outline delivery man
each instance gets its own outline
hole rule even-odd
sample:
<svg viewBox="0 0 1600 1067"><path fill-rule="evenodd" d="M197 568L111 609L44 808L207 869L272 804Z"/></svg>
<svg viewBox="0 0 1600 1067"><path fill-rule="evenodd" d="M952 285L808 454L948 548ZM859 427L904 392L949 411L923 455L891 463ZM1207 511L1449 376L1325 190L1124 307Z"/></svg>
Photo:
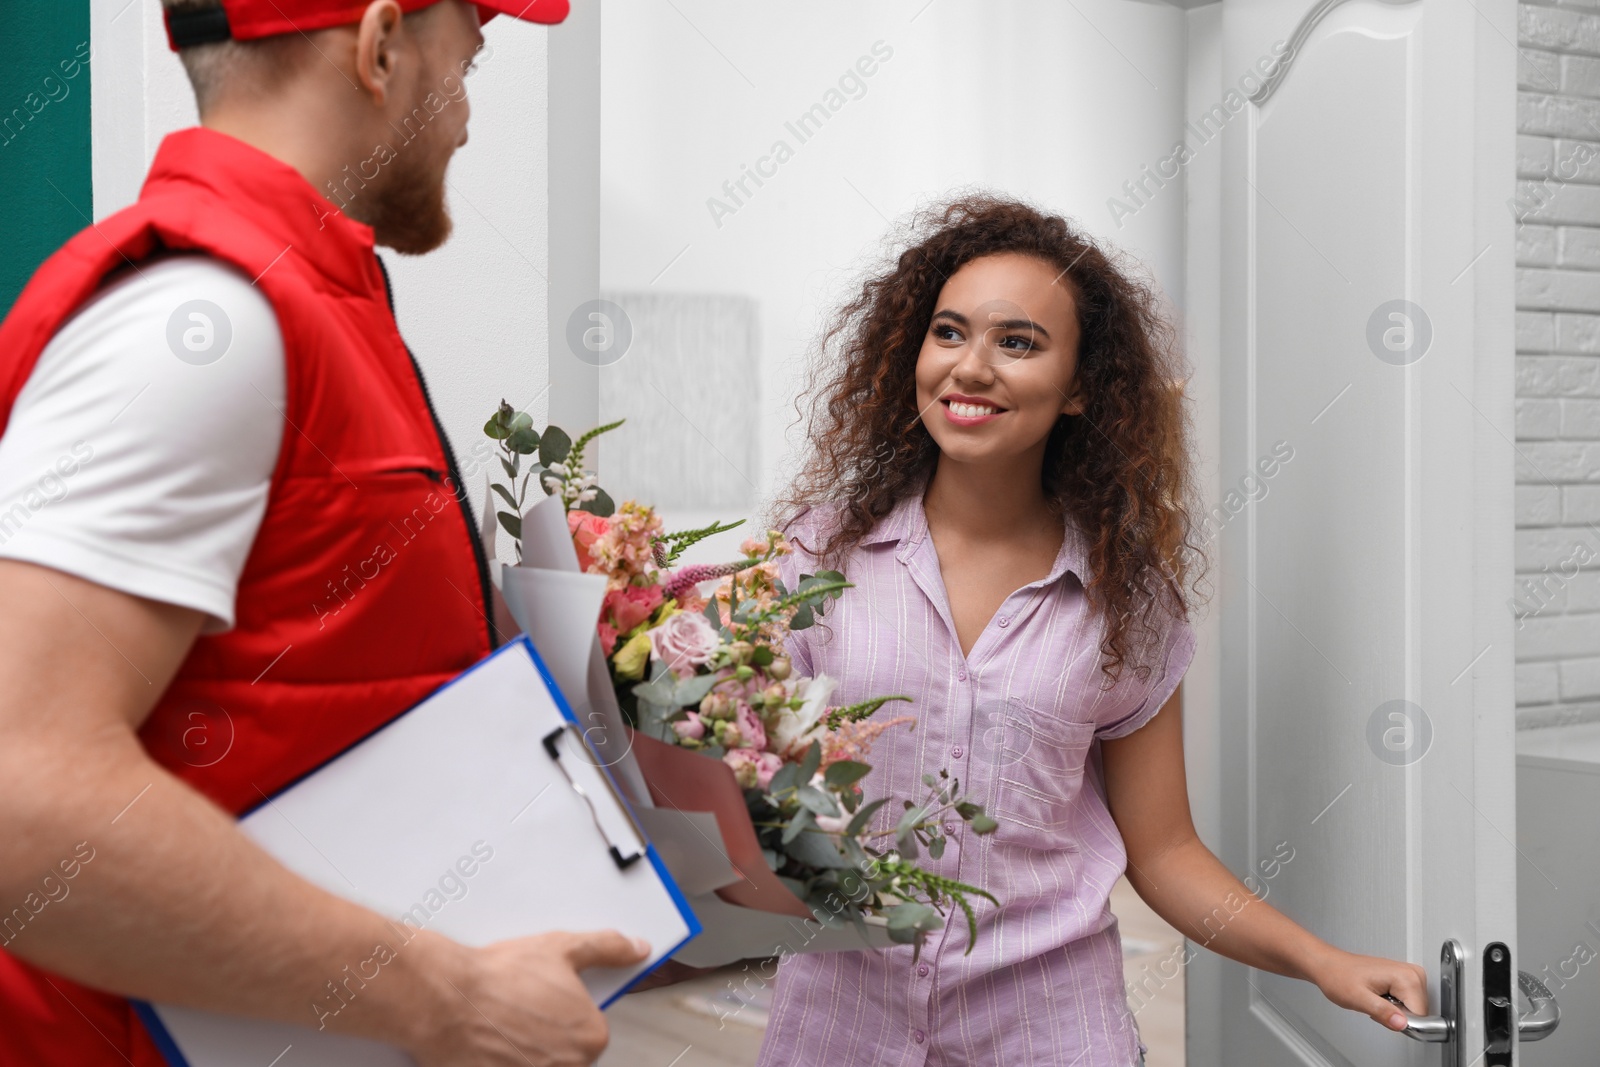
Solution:
<svg viewBox="0 0 1600 1067"><path fill-rule="evenodd" d="M447 161L466 140L468 106L462 82L482 44L479 19L499 13L552 24L565 18L568 0L165 0L168 33L193 83L203 125L166 138L136 204L76 236L39 269L0 329L0 1064L84 1066L163 1063L128 997L311 1025L399 1044L425 1065L589 1065L606 1045L606 1028L576 971L640 962L646 949L617 933L551 934L471 949L428 930L411 930L299 880L244 838L232 818L397 715L495 647L491 585L455 464L394 318L375 244L414 254L436 248L450 232L443 191Z"/></svg>

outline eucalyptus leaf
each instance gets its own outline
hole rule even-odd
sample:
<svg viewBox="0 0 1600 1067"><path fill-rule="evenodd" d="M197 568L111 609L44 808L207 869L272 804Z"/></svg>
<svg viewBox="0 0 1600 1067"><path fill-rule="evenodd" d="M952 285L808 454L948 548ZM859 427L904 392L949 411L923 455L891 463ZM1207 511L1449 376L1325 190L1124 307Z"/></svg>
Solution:
<svg viewBox="0 0 1600 1067"><path fill-rule="evenodd" d="M928 844L928 849L930 857L937 860L942 857L945 850L947 839L941 835L931 839Z"/></svg>
<svg viewBox="0 0 1600 1067"><path fill-rule="evenodd" d="M985 814L979 814L971 820L970 825L974 833L980 835L987 835L996 831L1000 824L992 817Z"/></svg>
<svg viewBox="0 0 1600 1067"><path fill-rule="evenodd" d="M555 426L548 426L539 445L540 461L546 466L564 461L570 453L572 443L568 433Z"/></svg>
<svg viewBox="0 0 1600 1067"><path fill-rule="evenodd" d="M937 910L927 905L914 902L909 902L890 906L883 912L891 935L898 930L925 934L934 932L944 925L944 920Z"/></svg>
<svg viewBox="0 0 1600 1067"><path fill-rule="evenodd" d="M814 827L814 814L809 808L803 808L790 822L784 829L781 836L782 843L787 846L809 828Z"/></svg>
<svg viewBox="0 0 1600 1067"><path fill-rule="evenodd" d="M923 819L926 813L921 807L913 807L906 811L897 825L895 832L897 839L907 837Z"/></svg>
<svg viewBox="0 0 1600 1067"><path fill-rule="evenodd" d="M840 869L850 866L828 835L820 833L802 833L784 845L785 850L791 857L808 866L825 869Z"/></svg>
<svg viewBox="0 0 1600 1067"><path fill-rule="evenodd" d="M712 626L720 631L722 627L722 621L717 602L713 597L707 603L702 613Z"/></svg>
<svg viewBox="0 0 1600 1067"><path fill-rule="evenodd" d="M498 412L489 419L484 426L484 434L494 440L504 440L510 435L510 429L504 423Z"/></svg>
<svg viewBox="0 0 1600 1067"><path fill-rule="evenodd" d="M526 412L516 412L511 418L509 424L509 428L513 433L520 430L525 430L532 429L533 425L533 421L531 415Z"/></svg>
<svg viewBox="0 0 1600 1067"><path fill-rule="evenodd" d="M521 539L521 517L510 512L498 511L497 517L501 525L512 537Z"/></svg>
<svg viewBox="0 0 1600 1067"><path fill-rule="evenodd" d="M500 462L508 477L514 481L518 475L518 467L504 457L500 457Z"/></svg>
<svg viewBox="0 0 1600 1067"><path fill-rule="evenodd" d="M611 517L615 512L616 508L613 498L602 489L595 487L596 498L586 502L582 505L582 509L601 517Z"/></svg>
<svg viewBox="0 0 1600 1067"><path fill-rule="evenodd" d="M828 785L840 789L851 785L867 776L873 770L870 765L856 761L842 760L830 765L825 772L824 777Z"/></svg>
<svg viewBox="0 0 1600 1067"><path fill-rule="evenodd" d="M817 815L822 815L838 818L841 813L839 808L833 797L823 790L808 784L800 787L797 794L797 798L800 804Z"/></svg>
<svg viewBox="0 0 1600 1067"><path fill-rule="evenodd" d="M691 707L700 703L720 679L715 675L695 675L678 681L675 686L674 701L681 707Z"/></svg>
<svg viewBox="0 0 1600 1067"><path fill-rule="evenodd" d="M903 926L901 927L889 927L886 931L890 940L898 944L913 944L921 937L915 927Z"/></svg>
<svg viewBox="0 0 1600 1067"><path fill-rule="evenodd" d="M514 509L517 507L517 503L511 492L505 487L497 483L491 483L490 488L500 496L507 504Z"/></svg>
<svg viewBox="0 0 1600 1067"><path fill-rule="evenodd" d="M819 769L822 757L820 742L813 741L800 765L799 773L802 781L809 782Z"/></svg>
<svg viewBox="0 0 1600 1067"><path fill-rule="evenodd" d="M810 605L802 603L795 611L788 626L792 630L802 630L807 629L814 625L815 620L814 613Z"/></svg>
<svg viewBox="0 0 1600 1067"><path fill-rule="evenodd" d="M797 764L785 763L772 777L769 785L768 792L775 796L796 788L800 783L799 772L800 768Z"/></svg>
<svg viewBox="0 0 1600 1067"><path fill-rule="evenodd" d="M509 448L516 453L525 455L534 453L540 446L540 438L538 433L530 427L513 429L506 443Z"/></svg>
<svg viewBox="0 0 1600 1067"><path fill-rule="evenodd" d="M656 676L649 681L635 684L631 691L641 702L646 702L654 705L671 707L675 709L684 706L675 700L676 683L669 674L667 677Z"/></svg>
<svg viewBox="0 0 1600 1067"><path fill-rule="evenodd" d="M872 860L858 840L847 836L842 838L840 843L846 857L852 865L852 869L849 873L853 885L864 881L863 873L871 868ZM846 877L841 875L841 884Z"/></svg>
<svg viewBox="0 0 1600 1067"><path fill-rule="evenodd" d="M880 808L888 802L888 798L879 798L868 803L861 808L850 821L845 830L846 835L853 837L865 830L872 818Z"/></svg>

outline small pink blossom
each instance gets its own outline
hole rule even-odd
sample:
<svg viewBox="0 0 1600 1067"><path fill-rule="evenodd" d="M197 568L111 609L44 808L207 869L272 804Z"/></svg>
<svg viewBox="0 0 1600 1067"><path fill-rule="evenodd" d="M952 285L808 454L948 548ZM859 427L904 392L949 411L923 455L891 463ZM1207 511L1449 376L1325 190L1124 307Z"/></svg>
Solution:
<svg viewBox="0 0 1600 1067"><path fill-rule="evenodd" d="M705 736L706 728L698 713L691 711L684 720L674 722L672 726L679 739L700 740Z"/></svg>
<svg viewBox="0 0 1600 1067"><path fill-rule="evenodd" d="M722 758L724 763L733 769L736 778L742 788L769 788L772 777L783 767L783 761L774 753L760 752L746 748L729 749Z"/></svg>
<svg viewBox="0 0 1600 1067"><path fill-rule="evenodd" d="M762 721L749 704L742 702L737 706L736 721L743 739L744 747L760 750L765 750L767 746L767 735Z"/></svg>
<svg viewBox="0 0 1600 1067"><path fill-rule="evenodd" d="M630 585L608 591L604 597L602 617L611 623L619 634L628 633L648 619L664 600L660 586L643 586Z"/></svg>

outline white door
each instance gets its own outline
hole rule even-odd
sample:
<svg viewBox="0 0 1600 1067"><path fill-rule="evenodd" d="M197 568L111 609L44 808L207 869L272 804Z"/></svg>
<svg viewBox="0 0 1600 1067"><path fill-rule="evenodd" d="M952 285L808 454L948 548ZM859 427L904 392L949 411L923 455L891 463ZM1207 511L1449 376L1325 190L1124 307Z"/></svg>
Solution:
<svg viewBox="0 0 1600 1067"><path fill-rule="evenodd" d="M1243 72L1288 40L1293 58L1225 128L1222 185L1222 485L1251 475L1269 490L1223 526L1218 583L1222 631L1223 857L1289 915L1338 946L1424 964L1438 1013L1440 947L1452 937L1465 949L1461 1066L1511 1061L1485 1056L1481 959L1491 941L1515 947L1512 576L1513 478L1512 195L1516 41L1515 0L1223 0L1221 71ZM1387 1065L1441 1063L1440 1046L1421 1044L1327 1003L1313 986L1230 964L1221 969L1221 1050L1190 1050L1193 1063Z"/></svg>

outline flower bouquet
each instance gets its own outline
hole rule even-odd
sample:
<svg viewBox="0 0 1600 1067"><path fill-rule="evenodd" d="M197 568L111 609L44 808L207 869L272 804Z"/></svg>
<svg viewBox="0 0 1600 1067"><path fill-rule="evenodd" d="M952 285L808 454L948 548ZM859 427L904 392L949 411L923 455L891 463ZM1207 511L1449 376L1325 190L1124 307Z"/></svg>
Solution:
<svg viewBox="0 0 1600 1067"><path fill-rule="evenodd" d="M899 799L900 818L888 826L877 816L894 798L868 798L871 744L889 730L913 727L913 717L879 712L906 697L883 696L841 707L829 703L835 683L825 676L798 677L783 645L788 633L813 626L849 584L837 571L803 574L792 590L779 577L778 561L792 549L777 531L743 541L740 559L713 565L678 563L687 548L739 522L669 533L652 507L628 500L618 508L583 465L585 446L621 423L599 427L574 440L556 426L535 432L530 418L502 403L484 429L498 444L508 483L490 485L502 504L494 519L517 543L518 565L504 567L502 586L513 614L548 659L586 638L586 676L571 683L588 697L592 744L619 774L640 816L677 878L688 881L706 928L745 926L719 954L729 959L773 952L760 933L781 915L813 920L830 929L855 929L867 944L919 944L942 925L950 905L961 909L974 942L978 923L972 898L996 901L986 890L939 876L915 863L923 850L937 860L948 846L942 823L957 817L982 836L997 825L944 769L924 775L924 795ZM549 570L559 556L567 585L586 579L594 629L577 638L568 615L557 624L528 577ZM693 847L692 837L662 816L693 814L695 831L722 850L672 849L662 835ZM543 490L545 500L526 504L533 484ZM821 947L863 947L831 937ZM626 741L612 740L620 725Z"/></svg>

